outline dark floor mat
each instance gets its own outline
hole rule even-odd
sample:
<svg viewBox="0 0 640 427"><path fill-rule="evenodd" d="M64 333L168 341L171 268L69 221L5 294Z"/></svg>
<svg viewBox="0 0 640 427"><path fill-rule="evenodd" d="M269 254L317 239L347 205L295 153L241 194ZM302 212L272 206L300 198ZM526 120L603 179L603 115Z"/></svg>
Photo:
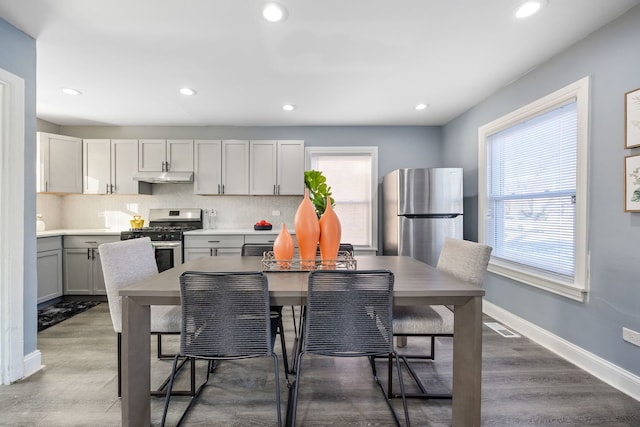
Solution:
<svg viewBox="0 0 640 427"><path fill-rule="evenodd" d="M99 301L63 301L38 310L38 332L42 331L75 315L85 311L101 303Z"/></svg>

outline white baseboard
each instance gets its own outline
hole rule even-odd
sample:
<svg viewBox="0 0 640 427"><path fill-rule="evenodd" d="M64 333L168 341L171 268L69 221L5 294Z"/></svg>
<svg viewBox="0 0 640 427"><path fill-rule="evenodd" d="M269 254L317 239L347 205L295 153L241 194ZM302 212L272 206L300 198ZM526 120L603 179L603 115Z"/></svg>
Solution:
<svg viewBox="0 0 640 427"><path fill-rule="evenodd" d="M42 368L41 361L41 351L37 350L25 356L23 360L24 362L24 374L23 379L33 374L38 371Z"/></svg>
<svg viewBox="0 0 640 427"><path fill-rule="evenodd" d="M503 309L496 305L484 300L483 305L483 312L509 327L517 331L528 338L595 376L599 379L635 399L640 401L640 377L619 367L604 359L581 348L562 338L557 336L538 326Z"/></svg>

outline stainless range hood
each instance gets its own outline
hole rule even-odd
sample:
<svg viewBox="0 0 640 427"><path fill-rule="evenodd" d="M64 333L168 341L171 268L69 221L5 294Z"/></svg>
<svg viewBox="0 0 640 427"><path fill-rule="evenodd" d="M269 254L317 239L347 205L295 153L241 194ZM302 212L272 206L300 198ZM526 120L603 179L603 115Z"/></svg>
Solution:
<svg viewBox="0 0 640 427"><path fill-rule="evenodd" d="M193 172L139 172L132 178L136 181L151 183L193 183Z"/></svg>

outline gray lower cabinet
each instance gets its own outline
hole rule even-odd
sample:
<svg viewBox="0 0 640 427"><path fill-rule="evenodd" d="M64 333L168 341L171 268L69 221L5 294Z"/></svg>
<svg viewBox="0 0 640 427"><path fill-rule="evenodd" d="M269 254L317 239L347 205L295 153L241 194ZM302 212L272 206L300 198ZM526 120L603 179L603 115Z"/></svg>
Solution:
<svg viewBox="0 0 640 427"><path fill-rule="evenodd" d="M64 236L64 295L106 295L106 293L98 247L100 244L119 240L119 236L93 236L89 235L85 236Z"/></svg>
<svg viewBox="0 0 640 427"><path fill-rule="evenodd" d="M184 246L184 254L185 262L193 260L201 257L212 256L239 256L241 253L241 249L244 242L244 235L215 235L205 235L191 236L185 235Z"/></svg>
<svg viewBox="0 0 640 427"><path fill-rule="evenodd" d="M184 257L185 262L202 257L209 256L240 256L243 243L257 243L266 244L273 243L280 230L271 234L262 233L258 234L250 234L218 235L214 234L208 235L185 235L184 246ZM295 242L295 235L292 235Z"/></svg>
<svg viewBox="0 0 640 427"><path fill-rule="evenodd" d="M62 240L60 236L53 236L51 237L42 237L37 239L37 282L38 286L37 293L37 304L45 302L54 298L62 296L63 288L63 265Z"/></svg>

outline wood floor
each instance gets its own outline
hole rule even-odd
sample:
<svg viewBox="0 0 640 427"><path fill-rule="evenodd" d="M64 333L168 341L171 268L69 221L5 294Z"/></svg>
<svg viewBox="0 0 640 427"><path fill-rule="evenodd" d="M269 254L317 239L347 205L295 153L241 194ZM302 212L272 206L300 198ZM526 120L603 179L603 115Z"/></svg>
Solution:
<svg viewBox="0 0 640 427"><path fill-rule="evenodd" d="M618 391L525 338L505 338L485 326L483 348L482 426L579 426L640 427L640 403ZM45 368L27 379L9 386L0 386L0 426L120 426L120 403L117 397L116 364L116 339L111 325L107 303L98 306L39 333L38 342ZM309 356L304 359L297 419L299 426L392 426L393 420L380 392L373 381L368 363L365 359L334 359ZM271 426L276 424L273 366L270 358L221 363L186 422L187 426ZM448 391L451 381L451 338L438 340L435 363L423 363L419 369L422 377L433 391ZM409 408L412 426L451 426L451 402L409 400ZM152 358L152 382L157 385L169 371L171 362ZM169 421L172 426L188 401L183 396L172 399ZM152 397L152 422L157 425L161 417L163 400ZM427 343L411 338L406 351L426 350ZM283 417L287 399L287 387L281 370ZM167 350L175 347L177 340L170 338ZM401 402L395 399L394 406L402 414ZM285 317L285 327L292 327L290 317ZM198 368L199 378L203 376L204 364ZM151 338L154 350L156 338Z"/></svg>

